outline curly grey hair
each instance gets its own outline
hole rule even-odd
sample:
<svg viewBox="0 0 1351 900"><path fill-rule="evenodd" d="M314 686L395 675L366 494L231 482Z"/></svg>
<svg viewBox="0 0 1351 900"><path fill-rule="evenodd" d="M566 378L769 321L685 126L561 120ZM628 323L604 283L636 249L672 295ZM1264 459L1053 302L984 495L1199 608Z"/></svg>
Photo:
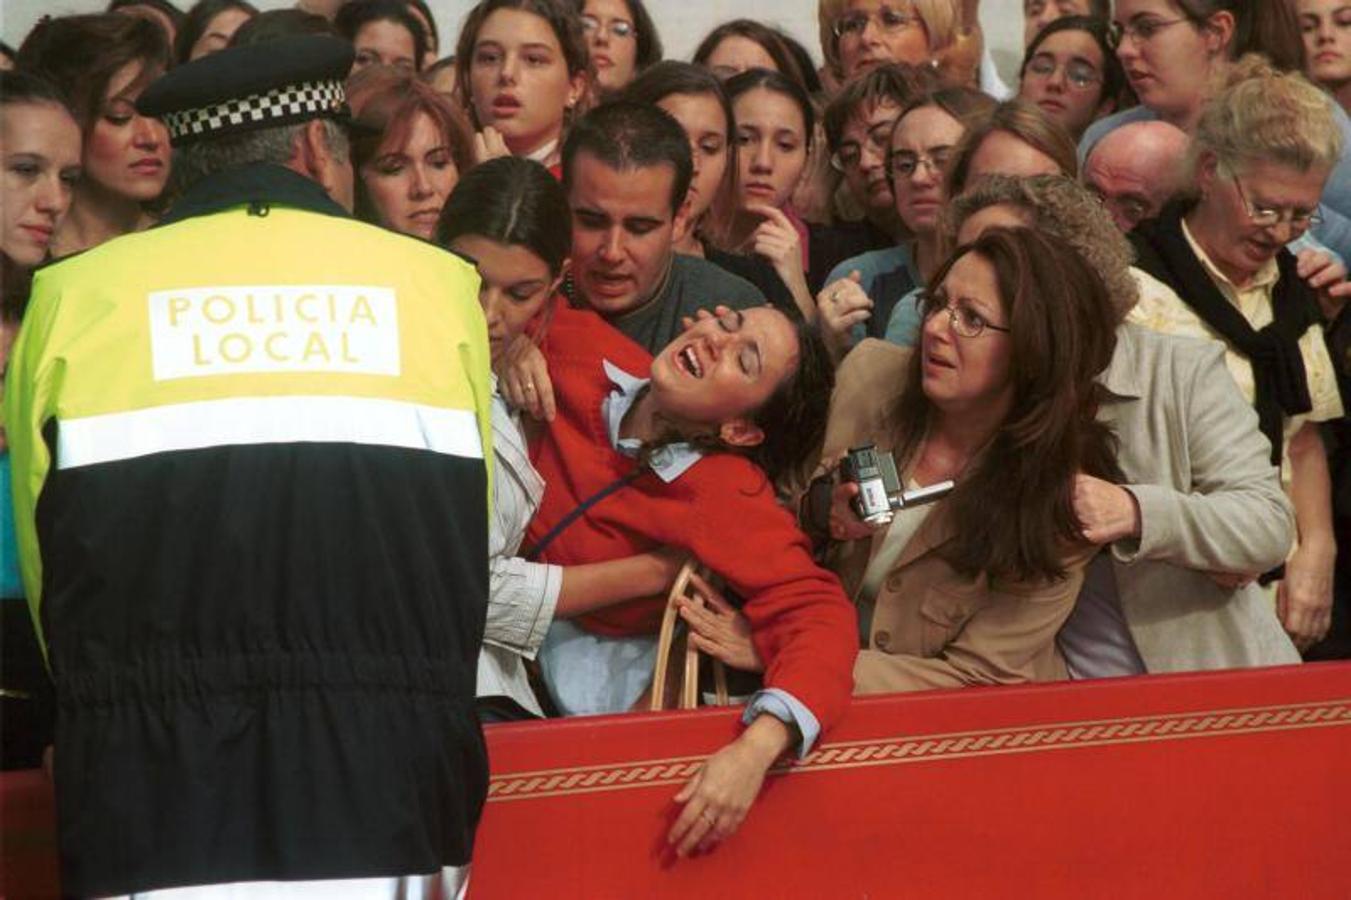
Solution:
<svg viewBox="0 0 1351 900"><path fill-rule="evenodd" d="M1139 294L1138 283L1131 267L1135 259L1133 249L1100 202L1087 190L1071 179L1060 175L1021 177L991 175L979 179L950 204L941 229L949 246L955 243L955 236L965 221L980 210L995 206L1013 206L1029 214L1033 228L1061 239L1073 247L1102 279L1121 318L1137 303Z"/></svg>

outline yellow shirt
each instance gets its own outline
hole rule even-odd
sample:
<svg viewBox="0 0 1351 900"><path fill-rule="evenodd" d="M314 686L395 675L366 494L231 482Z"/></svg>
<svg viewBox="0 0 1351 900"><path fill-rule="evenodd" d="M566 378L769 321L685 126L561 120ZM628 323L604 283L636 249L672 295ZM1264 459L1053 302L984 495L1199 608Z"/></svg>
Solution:
<svg viewBox="0 0 1351 900"><path fill-rule="evenodd" d="M1282 457L1282 483L1289 490L1290 471L1286 461L1291 438L1307 421L1320 422L1342 417L1344 412L1333 363L1326 347L1321 326L1315 323L1300 337L1299 346L1304 364L1312 407L1308 413L1286 417L1283 430ZM1237 286L1221 272L1197 242L1184 221L1181 229L1192 250L1222 294L1244 317L1255 331L1274 322L1272 291L1279 277L1279 267L1275 260L1270 261L1243 287ZM1142 291L1139 302L1127 316L1127 320L1161 333L1179 336L1208 338L1225 342L1223 337L1202 320L1196 312L1171 291ZM1255 380L1251 361L1226 343L1225 363L1244 397L1252 404L1255 400Z"/></svg>

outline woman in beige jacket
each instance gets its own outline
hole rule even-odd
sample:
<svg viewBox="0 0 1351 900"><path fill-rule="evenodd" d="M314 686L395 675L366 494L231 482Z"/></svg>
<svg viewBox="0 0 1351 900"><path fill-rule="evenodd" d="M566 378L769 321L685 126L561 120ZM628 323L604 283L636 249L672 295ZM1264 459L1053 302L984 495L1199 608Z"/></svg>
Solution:
<svg viewBox="0 0 1351 900"><path fill-rule="evenodd" d="M1111 359L1113 342L1110 294L1094 271L1063 241L1023 228L992 230L955 252L937 273L925 305L921 343L913 352L867 341L849 355L838 375L827 436L826 473L846 447L867 442L894 453L902 478L913 488L955 479L954 492L931 506L902 510L890 527L874 533L847 506L852 484L834 490L830 527L837 543L833 565L862 609L864 647L855 668L856 693L1052 680L1067 676L1054 637L1072 610L1092 548L1084 539L1072 510L1073 481L1080 471L1111 481L1117 474L1109 432L1093 420L1099 394L1092 379ZM700 645L736 664L746 664L706 623L717 614L696 604L686 611Z"/></svg>

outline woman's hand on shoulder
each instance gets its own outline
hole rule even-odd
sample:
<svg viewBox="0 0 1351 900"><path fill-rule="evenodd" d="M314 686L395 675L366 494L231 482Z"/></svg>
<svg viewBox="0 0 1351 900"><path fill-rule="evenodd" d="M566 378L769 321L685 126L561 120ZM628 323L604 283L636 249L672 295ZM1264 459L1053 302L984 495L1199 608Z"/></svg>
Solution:
<svg viewBox="0 0 1351 900"><path fill-rule="evenodd" d="M526 335L518 335L509 346L495 367L499 382L499 392L514 407L524 411L536 419L552 422L556 414L555 397L545 358L541 350Z"/></svg>

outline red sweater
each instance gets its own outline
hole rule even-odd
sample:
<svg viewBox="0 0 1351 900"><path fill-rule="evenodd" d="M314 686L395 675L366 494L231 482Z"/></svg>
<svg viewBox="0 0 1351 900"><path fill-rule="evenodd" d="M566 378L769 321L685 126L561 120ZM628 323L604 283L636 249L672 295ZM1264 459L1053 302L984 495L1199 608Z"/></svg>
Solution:
<svg viewBox="0 0 1351 900"><path fill-rule="evenodd" d="M566 566L604 561L671 545L691 551L746 601L742 610L752 624L754 644L766 663L765 686L785 689L812 710L824 729L842 713L852 692L852 671L858 645L856 615L834 575L813 563L808 542L778 502L764 473L747 459L729 452L706 455L669 485L651 471L603 500L566 528L545 550L543 561ZM612 449L600 407L613 388L601 365L605 359L636 377L647 377L652 357L594 313L557 304L544 348L558 404L558 415L532 448L532 460L547 485L542 504L528 531L526 546L534 544L579 504L633 469L636 461ZM581 628L609 636L656 634L664 608L665 596L633 601L576 619Z"/></svg>

